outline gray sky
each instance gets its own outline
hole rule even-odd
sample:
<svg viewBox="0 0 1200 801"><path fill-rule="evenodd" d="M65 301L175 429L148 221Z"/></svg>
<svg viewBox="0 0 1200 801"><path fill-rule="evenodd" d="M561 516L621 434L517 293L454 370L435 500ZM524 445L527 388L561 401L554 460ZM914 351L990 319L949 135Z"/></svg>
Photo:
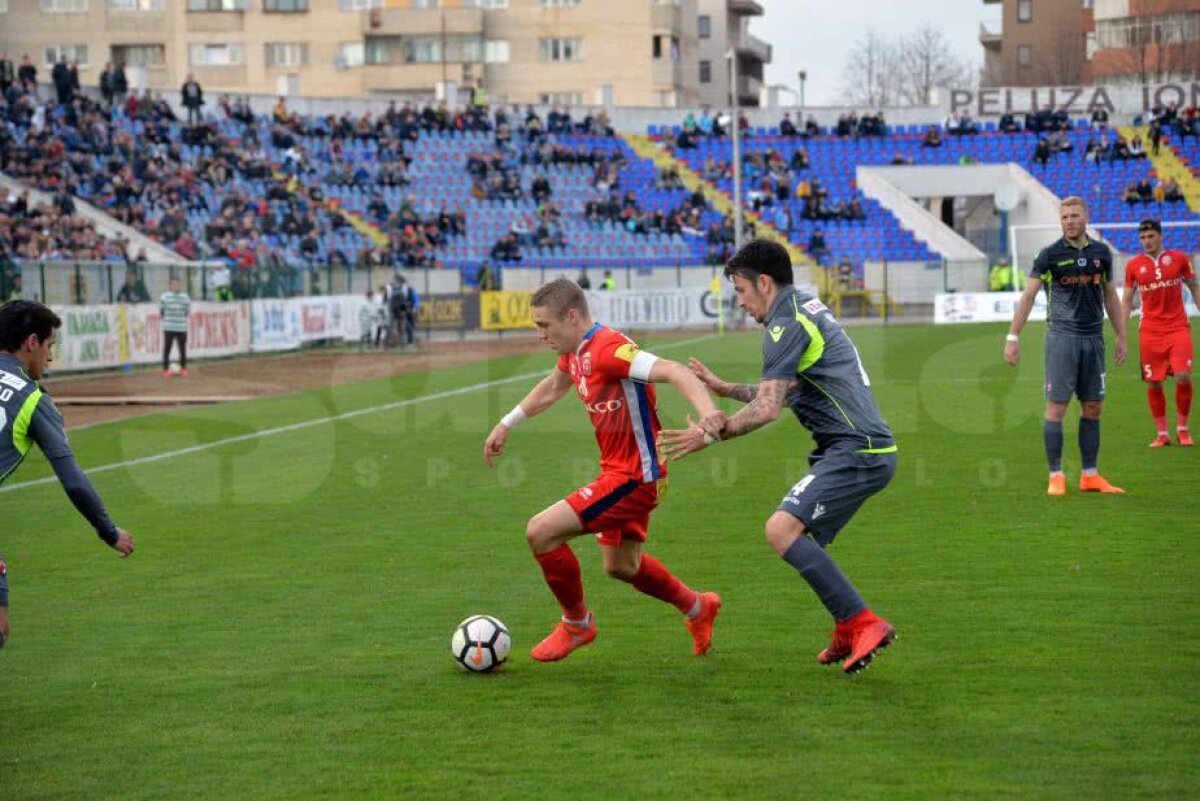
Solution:
<svg viewBox="0 0 1200 801"><path fill-rule="evenodd" d="M888 38L909 32L929 22L943 32L955 53L977 67L982 63L982 49L978 40L980 20L999 18L1000 5L986 5L980 0L758 0L765 10L764 16L751 20L749 32L773 45L773 60L767 67L766 84L783 84L798 90L797 71L806 70L805 104L814 106L845 105L838 102L847 52L869 25Z"/></svg>

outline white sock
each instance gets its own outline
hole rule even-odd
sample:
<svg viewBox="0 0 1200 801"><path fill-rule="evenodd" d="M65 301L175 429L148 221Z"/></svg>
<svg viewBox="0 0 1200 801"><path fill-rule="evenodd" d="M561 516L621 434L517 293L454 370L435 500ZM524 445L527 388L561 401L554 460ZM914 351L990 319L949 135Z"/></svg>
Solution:
<svg viewBox="0 0 1200 801"><path fill-rule="evenodd" d="M1098 474L1098 468L1090 468L1088 469L1084 469L1081 473L1085 476L1093 476Z"/></svg>
<svg viewBox="0 0 1200 801"><path fill-rule="evenodd" d="M696 593L696 599L691 609L686 614L687 619L694 619L700 612L702 608L702 601L700 593Z"/></svg>

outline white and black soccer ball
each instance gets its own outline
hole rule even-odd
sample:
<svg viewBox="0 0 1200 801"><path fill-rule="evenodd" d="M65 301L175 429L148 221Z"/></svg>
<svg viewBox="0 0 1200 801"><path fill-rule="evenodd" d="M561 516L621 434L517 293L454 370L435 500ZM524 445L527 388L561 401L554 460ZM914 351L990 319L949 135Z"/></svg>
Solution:
<svg viewBox="0 0 1200 801"><path fill-rule="evenodd" d="M493 617L485 615L474 615L461 622L455 629L451 641L451 652L457 664L469 672L484 673L497 669L507 661L511 646L511 638L508 630L502 622Z"/></svg>

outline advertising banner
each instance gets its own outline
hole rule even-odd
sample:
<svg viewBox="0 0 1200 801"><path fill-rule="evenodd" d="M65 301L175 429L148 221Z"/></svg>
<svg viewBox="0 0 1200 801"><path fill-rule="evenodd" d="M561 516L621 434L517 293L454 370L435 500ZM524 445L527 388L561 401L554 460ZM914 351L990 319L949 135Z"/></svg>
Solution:
<svg viewBox="0 0 1200 801"><path fill-rule="evenodd" d="M96 369L115 366L121 363L123 326L118 322L117 307L113 306L88 305L84 306L65 306L53 308L63 323L57 334L57 343L53 367L58 370L79 370Z"/></svg>
<svg viewBox="0 0 1200 801"><path fill-rule="evenodd" d="M481 329L486 330L508 330L533 328L530 300L532 293L527 291L492 291L479 293Z"/></svg>
<svg viewBox="0 0 1200 801"><path fill-rule="evenodd" d="M1011 321L1017 303L1021 296L1021 292L999 292L997 293L957 293L939 294L935 295L934 320L936 324L981 322L1000 322ZM1044 293L1039 293L1029 319L1043 322L1046 318L1046 302Z"/></svg>

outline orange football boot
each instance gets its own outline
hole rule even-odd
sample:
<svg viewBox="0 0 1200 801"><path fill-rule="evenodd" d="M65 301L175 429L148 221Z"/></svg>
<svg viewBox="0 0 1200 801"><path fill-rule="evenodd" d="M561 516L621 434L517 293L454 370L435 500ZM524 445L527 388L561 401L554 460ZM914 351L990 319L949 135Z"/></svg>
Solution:
<svg viewBox="0 0 1200 801"><path fill-rule="evenodd" d="M1094 492L1120 494L1124 493L1123 489L1112 485L1105 479L1097 473L1092 475L1081 475L1079 485L1080 492Z"/></svg>
<svg viewBox="0 0 1200 801"><path fill-rule="evenodd" d="M698 655L706 655L711 645L712 631L714 622L722 606L722 599L718 594L711 592L706 592L699 595L701 606L700 610L694 618L685 618L686 627L693 636L693 654Z"/></svg>
<svg viewBox="0 0 1200 801"><path fill-rule="evenodd" d="M840 662L850 655L852 651L851 632L846 620L838 623L831 635L831 643L817 655L818 664L827 665Z"/></svg>
<svg viewBox="0 0 1200 801"><path fill-rule="evenodd" d="M1047 491L1047 495L1052 496L1064 496L1066 492L1065 474L1059 472L1050 474Z"/></svg>
<svg viewBox="0 0 1200 801"><path fill-rule="evenodd" d="M531 655L535 661L548 662L561 660L577 649L591 643L598 636L592 613L589 611L586 624L582 626L560 621L553 631L532 650Z"/></svg>
<svg viewBox="0 0 1200 801"><path fill-rule="evenodd" d="M1160 433L1156 437L1149 445L1150 448L1159 448L1169 446L1172 444L1170 437L1164 433Z"/></svg>
<svg viewBox="0 0 1200 801"><path fill-rule="evenodd" d="M1189 432L1187 429L1177 429L1177 436L1178 444L1182 446L1193 446L1194 444Z"/></svg>
<svg viewBox="0 0 1200 801"><path fill-rule="evenodd" d="M859 672L869 666L877 652L889 646L895 639L895 628L890 623L867 610L854 618L855 622L850 634L851 650L843 664L843 672L849 675Z"/></svg>

